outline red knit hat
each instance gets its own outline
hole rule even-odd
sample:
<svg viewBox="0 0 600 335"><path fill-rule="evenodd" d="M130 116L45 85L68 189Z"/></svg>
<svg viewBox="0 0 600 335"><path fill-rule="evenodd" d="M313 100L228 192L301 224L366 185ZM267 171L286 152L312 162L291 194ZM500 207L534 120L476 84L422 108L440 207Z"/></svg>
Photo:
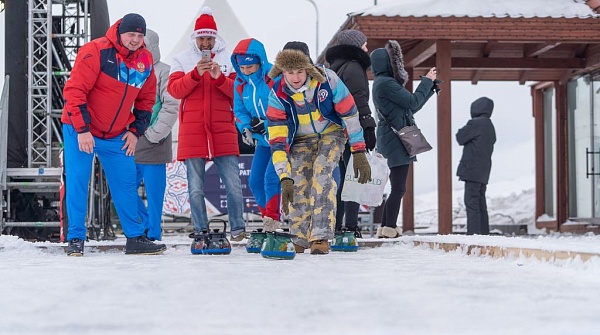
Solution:
<svg viewBox="0 0 600 335"><path fill-rule="evenodd" d="M201 11L201 15L197 18L194 29L194 37L199 37L203 36L216 37L217 35L217 28L216 23L212 14L212 9L209 7L203 7Z"/></svg>

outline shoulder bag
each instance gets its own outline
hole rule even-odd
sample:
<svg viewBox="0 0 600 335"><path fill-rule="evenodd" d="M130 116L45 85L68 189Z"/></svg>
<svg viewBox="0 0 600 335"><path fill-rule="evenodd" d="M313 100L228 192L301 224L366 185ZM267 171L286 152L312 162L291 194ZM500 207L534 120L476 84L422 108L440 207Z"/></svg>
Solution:
<svg viewBox="0 0 600 335"><path fill-rule="evenodd" d="M377 110L378 114L382 117L387 124L397 136L400 140L404 146L407 152L411 156L415 156L421 153L426 152L432 149L432 147L427 141L419 128L414 123L410 122L408 116L407 118L405 113L406 123L408 125L399 130L397 130L381 112L378 108Z"/></svg>

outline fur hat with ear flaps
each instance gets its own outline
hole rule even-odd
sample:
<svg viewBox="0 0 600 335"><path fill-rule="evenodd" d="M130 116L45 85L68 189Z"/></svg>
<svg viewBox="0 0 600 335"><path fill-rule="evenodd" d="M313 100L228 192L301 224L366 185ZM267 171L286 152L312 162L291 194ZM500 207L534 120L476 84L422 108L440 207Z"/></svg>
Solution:
<svg viewBox="0 0 600 335"><path fill-rule="evenodd" d="M324 70L312 64L310 58L308 57L301 51L293 49L285 49L278 53L272 68L269 74L269 78L275 78L283 72L286 71L305 69L308 76L322 83L326 81Z"/></svg>
<svg viewBox="0 0 600 335"><path fill-rule="evenodd" d="M404 86L408 80L408 74L404 67L403 55L402 50L400 44L394 40L390 40L386 43L385 48L389 55L392 67L394 78Z"/></svg>

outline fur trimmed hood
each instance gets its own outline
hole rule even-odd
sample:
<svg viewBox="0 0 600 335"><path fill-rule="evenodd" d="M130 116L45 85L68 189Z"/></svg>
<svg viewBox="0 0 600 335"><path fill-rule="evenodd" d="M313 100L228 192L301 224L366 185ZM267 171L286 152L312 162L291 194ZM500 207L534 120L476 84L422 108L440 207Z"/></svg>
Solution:
<svg viewBox="0 0 600 335"><path fill-rule="evenodd" d="M389 56L391 63L392 70L394 78L404 86L408 80L408 74L404 67L403 55L402 50L400 45L397 41L393 40L388 40L385 46L385 48Z"/></svg>
<svg viewBox="0 0 600 335"><path fill-rule="evenodd" d="M326 82L326 78L323 70L320 68L312 64L310 58L300 51L292 49L285 49L278 53L273 66L268 76L273 79L283 73L281 72L294 70L305 69L308 76L322 83Z"/></svg>

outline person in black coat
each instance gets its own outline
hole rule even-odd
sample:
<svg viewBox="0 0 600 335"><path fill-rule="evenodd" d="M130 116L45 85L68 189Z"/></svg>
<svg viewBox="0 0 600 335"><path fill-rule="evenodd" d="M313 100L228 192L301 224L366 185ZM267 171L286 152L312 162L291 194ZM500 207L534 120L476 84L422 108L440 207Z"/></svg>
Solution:
<svg viewBox="0 0 600 335"><path fill-rule="evenodd" d="M367 47L367 38L363 33L357 30L350 29L339 32L337 36L337 45L330 48L326 51L326 60L330 67L344 83L352 95L358 109L360 122L363 131L366 149L370 151L374 149L376 144L375 128L376 124L372 116L369 104L369 85L366 71L370 67L371 63ZM341 230L344 217L346 229L353 232L357 238L362 237L358 224L359 204L355 202L345 202L341 200L341 196L346 170L351 154L349 145L347 143L339 166L341 176L336 197L337 202L335 231Z"/></svg>
<svg viewBox="0 0 600 335"><path fill-rule="evenodd" d="M471 120L457 132L456 138L459 145L464 146L462 156L457 171L457 175L465 184L464 202L467 214L467 234L471 235L476 234L489 235L489 223L485 193L491 170L491 158L496 140L495 129L490 119L494 105L493 101L486 97L480 97L471 104Z"/></svg>

